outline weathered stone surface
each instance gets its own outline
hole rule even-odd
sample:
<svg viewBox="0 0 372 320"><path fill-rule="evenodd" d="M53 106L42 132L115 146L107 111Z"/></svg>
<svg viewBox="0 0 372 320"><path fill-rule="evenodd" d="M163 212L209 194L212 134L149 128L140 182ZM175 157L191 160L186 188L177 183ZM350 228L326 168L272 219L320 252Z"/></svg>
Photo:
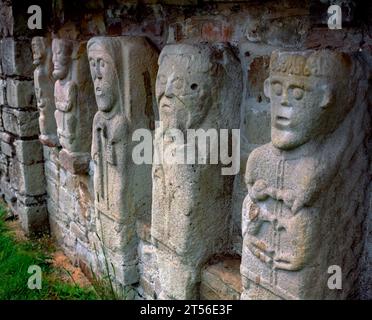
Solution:
<svg viewBox="0 0 372 320"><path fill-rule="evenodd" d="M74 174L83 173L82 170L88 171L89 165L89 156L91 144L91 136L93 116L96 110L96 105L94 99L93 85L89 78L89 67L86 54L86 44L63 39L54 39L52 44L54 69L53 76L57 79L54 89L55 103L56 107L55 116L59 141L64 150L63 156L65 161L61 161L61 165Z"/></svg>
<svg viewBox="0 0 372 320"><path fill-rule="evenodd" d="M39 132L38 117L38 111L26 111L8 108L9 107L3 107L2 112L3 125L5 130L13 134L18 137L32 137L37 136Z"/></svg>
<svg viewBox="0 0 372 320"><path fill-rule="evenodd" d="M0 134L1 144L1 152L9 157L13 157L15 153L14 140L14 136L13 136L10 134L5 132L1 132Z"/></svg>
<svg viewBox="0 0 372 320"><path fill-rule="evenodd" d="M54 92L54 82L52 74L53 70L52 59L51 44L49 39L41 37L34 37L32 40L33 64L37 66L34 71L34 79L36 100L39 111L40 142L45 145L50 147L54 147L59 145L56 122L54 115L55 111Z"/></svg>
<svg viewBox="0 0 372 320"><path fill-rule="evenodd" d="M15 140L14 143L16 156L18 161L26 165L31 165L33 164L42 162L43 158L43 155L42 146L39 141L40 140Z"/></svg>
<svg viewBox="0 0 372 320"><path fill-rule="evenodd" d="M227 42L241 62L243 89L235 96L243 99L240 108L232 112L240 116L240 137L241 171L234 179L234 192L226 190L225 198L233 204L232 226L228 221L229 234L219 233L215 225L224 224L218 213L214 216L204 209L221 199L214 191L220 172L211 170L199 178L191 181L190 176L198 176L202 170L191 166L189 171L181 169L172 171L154 179L168 181L164 193L170 200L160 199L164 204L162 224L167 231L162 238L151 243L151 228L158 228L151 225L151 211L135 215L136 223L129 231L138 238L138 245L119 244L130 253L138 249L138 259L134 261L126 257L128 264L123 268L123 249L108 254L118 272L114 281L126 283L139 279L134 285L141 298L157 299L170 296L169 292L180 292L183 287L186 295L196 298L200 284L200 298L206 299L237 296L236 291L224 280L232 275L220 264L210 265L209 253L203 250L203 237L197 233L193 242L192 230L200 230L207 237L206 225L222 236L227 248L222 254L241 254L242 246L247 250L241 234L242 204L248 192L244 177L247 160L253 149L270 142L270 100L264 96L264 81L269 75L268 63L272 51L279 48L294 50L329 48L333 50L360 51L370 63L370 68L364 67L364 74L370 74L369 105L372 101L371 58L372 38L369 29L372 5L358 8L357 1L340 0L304 1L289 0L265 1L239 1L235 0L191 1L124 0L110 1L31 1L0 0L0 128L4 133L0 139L0 194L9 204L10 210L17 214L21 207L39 206L46 199L53 230L66 254L88 274L91 268L105 270L105 259L100 251L102 243L96 238L100 222L95 213L94 199L97 193L94 187L94 177L97 166L89 159L91 148L87 148L82 158L70 156L71 151L64 148L60 167L60 147L50 148L44 145L44 170L46 177L45 185L47 195L33 196L19 193L17 179L13 179L14 171L12 161L16 160L21 165L43 162L32 145L38 138L45 143L42 137L43 123L39 121L40 133L37 129L37 119L28 113L20 114L12 111L35 109L38 92L43 96L43 90L33 93L28 85L32 79L33 68L30 48L41 58L45 58L36 68L40 70L39 77L35 76L35 86L50 85L50 47L48 39L55 37L79 41L102 35L128 35L146 37L159 51L168 43ZM359 185L372 174L371 169L360 174L352 168L349 173L343 170L350 162L343 156L338 176L326 191L322 187L318 199L323 199L325 204L310 204L306 209L318 206L326 232L319 235L320 241L315 244L321 252L332 241L342 244L323 259L328 262L338 251L351 252L341 264L343 277L350 278L359 273L362 279L353 283L354 292L361 291L351 297L371 299L372 295L372 210L363 223L359 214L344 218L351 209L345 207L337 211L341 199L350 199L350 208L358 204L362 209L370 199L372 189L359 187L360 200L341 188L345 179L350 184L349 190L354 190L352 184ZM91 85L87 64L78 71L81 61L86 59L85 44L74 42L71 63L72 74L84 78L77 93L84 91L84 83ZM242 280L247 293L243 298L283 298L266 289L265 285L243 276ZM343 30L330 30L327 26L327 9L330 4L342 4ZM27 25L27 4L41 4L43 30L30 30ZM129 180L124 192L152 186L141 178L142 185L132 187L131 170L122 168L127 164L120 163L110 168L124 170L125 175L111 171L105 177L119 176L123 185ZM108 247L117 245L122 231L120 222L103 218L104 227L112 236L107 239ZM177 122L163 117L168 124L184 126L189 114L173 102L169 107L176 107ZM175 86L191 78L180 62L174 69L177 78L169 87L179 91ZM314 286L319 288L325 284L319 276L330 277L323 265L314 267ZM124 90L119 83L110 87L121 91L127 107L135 95ZM256 165L276 174L276 167L269 160L267 166L261 156ZM92 91L81 96L90 99L88 109L96 105ZM182 102L192 100L185 89L181 94L175 94ZM193 215L196 211L210 214L208 224L197 215ZM113 77L133 79L127 72L118 71ZM367 132L362 124L353 134L354 138ZM129 120L125 125L125 136L134 133ZM348 293L352 282L343 278L343 290ZM187 219L180 219L188 206L194 210ZM195 256L201 257L201 276L197 276L198 268ZM119 145L119 160L127 157L126 151ZM336 207L333 224L328 216L331 207ZM78 137L86 137L92 130L83 128ZM347 88L346 92L361 92L359 86ZM115 188L119 183L114 182L109 186L115 195L119 193ZM111 54L115 67L121 54ZM301 170L290 169L294 176L301 176ZM260 268L259 262L250 263L250 269ZM219 97L207 88L208 95L223 101ZM225 116L217 116L216 127L221 118L229 118L231 111ZM198 288L195 295L190 294L194 282ZM47 38L36 38L32 44L31 37L43 34ZM55 119L53 112L47 113L45 119ZM352 161L360 162L360 155L356 152ZM370 237L364 240L357 237L368 232ZM233 83L238 81L235 75L226 80ZM191 111L202 103L191 103ZM334 153L332 145L328 153L330 159ZM355 264L353 271L343 266ZM108 152L102 156L107 160L112 153ZM285 184L293 177L284 176ZM202 121L209 121L212 111ZM364 244L363 255L357 253ZM110 131L115 126L108 120ZM201 88L200 82L194 81L189 84L197 84ZM190 228L182 227L192 221ZM365 138L365 146L372 144ZM320 230L312 219L315 230ZM323 4L314 8L314 2ZM224 212L230 217L230 208ZM155 108L155 121L159 117ZM20 137L19 132L29 131ZM350 154L353 143L350 139ZM187 244L181 247L182 239ZM157 274L162 269L162 278ZM54 102L54 91L50 95ZM36 130L29 130L32 124Z"/></svg>
<svg viewBox="0 0 372 320"><path fill-rule="evenodd" d="M363 205L367 183L368 159L363 141L370 130L370 119L366 117L367 103L365 96L368 85L361 64L355 57L327 50L295 52L273 52L270 64L270 76L265 82L265 93L271 100L271 142L254 150L250 155L247 163L246 178L248 193L243 205L243 251L241 269L244 291L241 299L343 299L355 295L355 284L358 279L358 261L364 236L361 226L368 209ZM328 268L332 265L340 266L342 271L342 290L331 290L328 286Z"/></svg>
<svg viewBox="0 0 372 320"><path fill-rule="evenodd" d="M83 174L87 172L88 172L89 166L90 156L88 153L78 152L70 152L65 149L62 149L59 155L59 162L61 166L73 174Z"/></svg>
<svg viewBox="0 0 372 320"><path fill-rule="evenodd" d="M22 76L31 77L32 75L32 66L31 62L32 60L32 56L31 49L29 41L25 40L15 40L12 38L6 38L1 40L2 44L2 61L1 59L3 73L7 75L18 75Z"/></svg>
<svg viewBox="0 0 372 320"><path fill-rule="evenodd" d="M33 82L30 80L18 80L10 78L7 81L7 87L6 85L7 93L7 104L12 107L17 108L32 108L36 106L36 103L34 93Z"/></svg>
<svg viewBox="0 0 372 320"><path fill-rule="evenodd" d="M59 163L59 155L60 149L56 147L49 147L44 145L43 148L43 155L45 160L48 160L52 162L56 165L60 164Z"/></svg>
<svg viewBox="0 0 372 320"><path fill-rule="evenodd" d="M14 25L13 17L13 13L12 6L6 1L1 0L0 3L0 36L3 37L13 36L13 23Z"/></svg>
<svg viewBox="0 0 372 320"><path fill-rule="evenodd" d="M242 291L242 287L240 271L240 259L236 258L226 258L203 269L201 278L200 291L200 299L205 300L239 300Z"/></svg>
<svg viewBox="0 0 372 320"><path fill-rule="evenodd" d="M6 103L6 91L7 83L5 79L0 79L0 105L5 105Z"/></svg>
<svg viewBox="0 0 372 320"><path fill-rule="evenodd" d="M149 215L151 202L151 167L147 165L136 165L132 159L132 150L136 144L132 140L132 133L137 129L149 129L154 126L153 98L155 86L157 54L144 37L120 37L110 38L98 37L91 39L88 43L88 55L91 73L94 85L98 110L94 118L92 149L92 158L95 164L94 175L95 205L97 217L102 225L101 229L103 242L109 251L118 254L123 251L122 261L118 264L124 274L125 284L138 283L137 272L135 276L126 276L127 271L124 266L129 265L128 273L134 275L133 265L137 263L137 248L136 221L142 215Z"/></svg>
<svg viewBox="0 0 372 320"><path fill-rule="evenodd" d="M29 206L20 205L17 207L17 211L20 217L21 224L23 229L28 236L36 235L40 233L45 233L49 231L48 214L45 204L41 204L43 205Z"/></svg>
<svg viewBox="0 0 372 320"><path fill-rule="evenodd" d="M29 195L34 196L41 195L45 194L45 181L43 167L43 163L39 163L31 165L25 165L14 159L12 160L10 167L10 178L12 187L20 193L24 195Z"/></svg>
<svg viewBox="0 0 372 320"><path fill-rule="evenodd" d="M206 164L170 164L167 159L171 153L166 150L188 149L186 144L170 137L172 129L178 129L185 133L187 129L226 129L237 128L239 124L239 108L241 97L241 72L240 65L228 48L215 48L207 44L194 45L178 44L166 46L160 55L156 94L162 128L155 135L155 148L164 150L164 161L160 164L153 164L152 235L154 244L157 248L157 258L161 288L160 299L190 299L199 297L196 284L200 281L201 268L208 258L228 245L231 225L231 196L233 177L221 175L221 162L216 165ZM212 141L206 159L217 149L216 141Z"/></svg>
<svg viewBox="0 0 372 320"><path fill-rule="evenodd" d="M49 181L50 180L53 183L59 185L59 168L54 162L47 160L44 164L45 171L45 175Z"/></svg>

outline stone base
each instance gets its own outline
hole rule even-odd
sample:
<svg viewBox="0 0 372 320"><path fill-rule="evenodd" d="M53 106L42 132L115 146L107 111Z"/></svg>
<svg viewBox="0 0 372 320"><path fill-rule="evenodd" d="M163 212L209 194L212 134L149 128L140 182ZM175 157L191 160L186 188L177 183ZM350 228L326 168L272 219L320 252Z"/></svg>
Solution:
<svg viewBox="0 0 372 320"><path fill-rule="evenodd" d="M202 272L200 290L200 300L239 300L242 290L242 286L240 272L240 258L227 258L215 264L207 266Z"/></svg>
<svg viewBox="0 0 372 320"><path fill-rule="evenodd" d="M20 219L22 227L26 235L31 237L35 236L39 236L40 234L49 233L49 226L47 209L45 204L41 204L34 206L29 206L19 205L17 209Z"/></svg>
<svg viewBox="0 0 372 320"><path fill-rule="evenodd" d="M243 290L243 291L241 295L241 300L282 300L282 298L276 295L270 291L255 283L249 280L243 276L243 286L248 289Z"/></svg>
<svg viewBox="0 0 372 320"><path fill-rule="evenodd" d="M44 145L50 147L56 147L60 146L59 141L57 136L49 135L40 135L39 137L39 141Z"/></svg>
<svg viewBox="0 0 372 320"><path fill-rule="evenodd" d="M88 173L89 169L89 162L91 158L89 153L71 153L67 151L64 149L62 149L59 155L59 158L61 166L68 171L73 174L84 174Z"/></svg>

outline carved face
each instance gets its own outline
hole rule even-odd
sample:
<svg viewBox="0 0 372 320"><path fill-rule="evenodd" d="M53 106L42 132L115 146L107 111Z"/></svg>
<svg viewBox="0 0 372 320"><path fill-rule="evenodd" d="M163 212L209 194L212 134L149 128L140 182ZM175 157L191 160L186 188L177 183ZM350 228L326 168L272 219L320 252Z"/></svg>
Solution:
<svg viewBox="0 0 372 320"><path fill-rule="evenodd" d="M209 72L201 72L200 70L205 68L205 64L209 65L209 61L206 62L204 57L194 55L192 60L191 55L165 55L160 65L156 82L156 96L159 108L160 120L164 122L164 128L175 128L183 130L198 125L201 121L206 113L212 102L211 88L213 88L214 80Z"/></svg>
<svg viewBox="0 0 372 320"><path fill-rule="evenodd" d="M53 76L57 79L65 79L68 74L71 62L72 45L69 43L62 40L53 40L52 46L53 56L52 58L54 66Z"/></svg>
<svg viewBox="0 0 372 320"><path fill-rule="evenodd" d="M280 149L290 149L295 148L304 144L319 134L323 125L328 102L326 98L329 94L328 89L321 78L278 74L273 74L265 82L265 94L271 99L271 137L273 145Z"/></svg>
<svg viewBox="0 0 372 320"><path fill-rule="evenodd" d="M90 66L90 70L94 84L95 94L98 107L99 110L105 112L110 112L118 101L118 78L116 72L115 67L110 56L106 53L105 53L104 49L97 44L94 44L89 48L88 55Z"/></svg>
<svg viewBox="0 0 372 320"><path fill-rule="evenodd" d="M37 66L41 64L45 58L45 47L43 42L41 38L37 37L36 37L34 38L33 38L31 46L32 47L33 59L33 64Z"/></svg>

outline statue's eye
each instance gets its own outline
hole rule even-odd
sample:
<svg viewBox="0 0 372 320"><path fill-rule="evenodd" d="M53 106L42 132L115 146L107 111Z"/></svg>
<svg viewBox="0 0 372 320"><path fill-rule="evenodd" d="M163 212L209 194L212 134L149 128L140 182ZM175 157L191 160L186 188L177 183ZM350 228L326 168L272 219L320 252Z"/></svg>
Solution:
<svg viewBox="0 0 372 320"><path fill-rule="evenodd" d="M276 83L272 85L273 91L275 94L279 96L282 95L282 85L280 83Z"/></svg>
<svg viewBox="0 0 372 320"><path fill-rule="evenodd" d="M104 68L105 64L103 60L100 60L100 67L103 68Z"/></svg>
<svg viewBox="0 0 372 320"><path fill-rule="evenodd" d="M94 59L90 59L90 63L91 67L95 67L95 63Z"/></svg>
<svg viewBox="0 0 372 320"><path fill-rule="evenodd" d="M177 89L181 89L183 85L183 80L179 78L176 78L173 83L175 88Z"/></svg>
<svg viewBox="0 0 372 320"><path fill-rule="evenodd" d="M293 97L298 100L302 99L304 92L304 90L300 88L294 88L293 91Z"/></svg>

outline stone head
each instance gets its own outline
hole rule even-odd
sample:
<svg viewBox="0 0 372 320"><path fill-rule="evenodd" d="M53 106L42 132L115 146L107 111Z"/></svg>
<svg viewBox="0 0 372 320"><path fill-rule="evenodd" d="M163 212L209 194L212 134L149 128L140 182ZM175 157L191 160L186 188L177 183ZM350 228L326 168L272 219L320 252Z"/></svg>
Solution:
<svg viewBox="0 0 372 320"><path fill-rule="evenodd" d="M166 46L162 51L159 58L159 66L158 75L156 81L156 97L159 110L160 120L165 122L165 126L169 128L185 129L194 127L201 123L207 113L215 98L212 93L218 80L219 66L213 58L213 52L208 46L200 44L198 45L176 44Z"/></svg>
<svg viewBox="0 0 372 320"><path fill-rule="evenodd" d="M91 76L93 81L97 105L99 110L106 113L112 111L119 101L119 78L117 73L118 67L121 63L120 61L121 45L118 39L112 38L105 38L97 37L90 40L87 45Z"/></svg>
<svg viewBox="0 0 372 320"><path fill-rule="evenodd" d="M33 64L37 66L44 62L46 58L46 48L45 39L44 41L43 37L34 37L32 40L31 45L33 56Z"/></svg>
<svg viewBox="0 0 372 320"><path fill-rule="evenodd" d="M62 79L66 78L69 72L71 65L73 49L73 42L69 40L61 39L54 39L52 43L52 50L53 54L52 58L54 66L53 76L57 79Z"/></svg>
<svg viewBox="0 0 372 320"><path fill-rule="evenodd" d="M270 75L264 84L265 95L271 99L271 139L274 146L280 149L289 150L305 144L311 140L329 133L334 130L350 109L348 87L352 66L350 58L344 54L327 50L320 51L288 52L273 52L270 63Z"/></svg>

